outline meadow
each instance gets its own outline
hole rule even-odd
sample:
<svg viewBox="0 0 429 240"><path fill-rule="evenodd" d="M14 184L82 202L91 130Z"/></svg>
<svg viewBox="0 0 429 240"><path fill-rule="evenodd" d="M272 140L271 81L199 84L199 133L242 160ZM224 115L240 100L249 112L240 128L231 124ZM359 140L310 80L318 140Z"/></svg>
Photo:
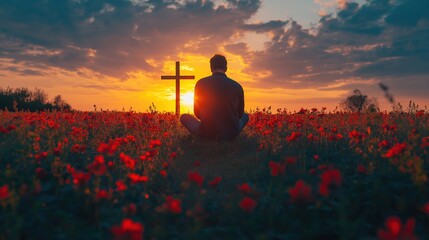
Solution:
<svg viewBox="0 0 429 240"><path fill-rule="evenodd" d="M303 109L296 114L279 109L275 111L268 108L251 112L249 124L234 142L205 142L189 135L173 114L98 111L90 112L0 112L0 239L386 239L429 239L429 186L428 182L429 160L429 114L424 110L402 112L362 114L338 112L328 112L324 109Z"/></svg>

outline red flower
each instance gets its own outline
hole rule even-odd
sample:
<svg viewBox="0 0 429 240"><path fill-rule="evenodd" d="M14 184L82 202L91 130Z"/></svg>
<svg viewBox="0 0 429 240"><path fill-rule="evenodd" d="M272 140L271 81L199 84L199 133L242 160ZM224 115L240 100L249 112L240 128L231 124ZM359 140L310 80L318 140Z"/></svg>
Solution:
<svg viewBox="0 0 429 240"><path fill-rule="evenodd" d="M329 196L330 190L329 192L329 187L325 184L321 184L319 187L319 192L321 195L326 197Z"/></svg>
<svg viewBox="0 0 429 240"><path fill-rule="evenodd" d="M90 179L91 175L90 173L82 172L75 172L73 173L72 174L73 180L73 184L80 186L78 187L83 187Z"/></svg>
<svg viewBox="0 0 429 240"><path fill-rule="evenodd" d="M361 174L366 174L367 172L366 168L364 168L366 167L362 165L358 165L357 168L357 172Z"/></svg>
<svg viewBox="0 0 429 240"><path fill-rule="evenodd" d="M310 142L311 141L315 140L315 137L313 133L309 133L307 136L307 138Z"/></svg>
<svg viewBox="0 0 429 240"><path fill-rule="evenodd" d="M328 169L328 166L326 164L322 164L318 166L317 169L321 171Z"/></svg>
<svg viewBox="0 0 429 240"><path fill-rule="evenodd" d="M286 140L289 142L295 141L296 140L303 135L299 132L292 132L291 135L286 137Z"/></svg>
<svg viewBox="0 0 429 240"><path fill-rule="evenodd" d="M378 145L378 147L383 148L389 147L390 145L388 141L386 140L381 141Z"/></svg>
<svg viewBox="0 0 429 240"><path fill-rule="evenodd" d="M335 139L338 140L339 140L343 139L343 135L339 133L335 135Z"/></svg>
<svg viewBox="0 0 429 240"><path fill-rule="evenodd" d="M131 183L135 184L141 182L147 182L149 178L147 177L149 176L141 176L137 174L133 173L129 173L131 174L128 174L128 176L131 181Z"/></svg>
<svg viewBox="0 0 429 240"><path fill-rule="evenodd" d="M166 177L167 175L167 171L166 170L162 170L161 169L160 174L162 177Z"/></svg>
<svg viewBox="0 0 429 240"><path fill-rule="evenodd" d="M124 211L122 212L130 216L135 215L137 211L137 208L135 204L133 203L130 204L130 205L123 207L122 211Z"/></svg>
<svg viewBox="0 0 429 240"><path fill-rule="evenodd" d="M136 138L132 135L128 135L125 137L128 141L133 142L137 141L136 140Z"/></svg>
<svg viewBox="0 0 429 240"><path fill-rule="evenodd" d="M104 156L100 155L96 155L98 156L95 156L93 163L92 163L88 166L88 170L92 173L99 176L103 175L106 172L107 168L105 164L105 161Z"/></svg>
<svg viewBox="0 0 429 240"><path fill-rule="evenodd" d="M8 185L4 184L6 185L1 186L0 189L0 200L2 200L8 198L10 194L9 192L9 188Z"/></svg>
<svg viewBox="0 0 429 240"><path fill-rule="evenodd" d="M384 229L379 229L377 233L379 239L384 240L405 240L403 239L412 240L416 240L419 238L413 233L414 231L415 223L415 219L413 218L408 218L404 226L401 221L398 217L395 216L391 217L393 216L386 218L385 224L386 230Z"/></svg>
<svg viewBox="0 0 429 240"><path fill-rule="evenodd" d="M150 141L149 148L152 148L161 146L161 141L158 139L154 140L152 140Z"/></svg>
<svg viewBox="0 0 429 240"><path fill-rule="evenodd" d="M420 117L424 115L425 111L423 110L419 110L416 112L416 116Z"/></svg>
<svg viewBox="0 0 429 240"><path fill-rule="evenodd" d="M113 161L109 161L107 164L107 165L111 170L115 165L115 163Z"/></svg>
<svg viewBox="0 0 429 240"><path fill-rule="evenodd" d="M194 182L199 186L201 187L203 183L204 178L198 173L196 172L189 172L188 177L189 181Z"/></svg>
<svg viewBox="0 0 429 240"><path fill-rule="evenodd" d="M164 162L162 165L162 168L167 169L169 167L169 163L168 162Z"/></svg>
<svg viewBox="0 0 429 240"><path fill-rule="evenodd" d="M300 114L304 114L309 110L302 108L301 108L299 112L297 113Z"/></svg>
<svg viewBox="0 0 429 240"><path fill-rule="evenodd" d="M284 174L286 166L284 163L279 163L272 161L271 160L268 164L270 169L271 169L271 174L272 176L276 176Z"/></svg>
<svg viewBox="0 0 429 240"><path fill-rule="evenodd" d="M384 156L384 157L388 158L392 158L397 156L402 153L405 149L407 145L405 144L407 143L397 143L390 149L387 152Z"/></svg>
<svg viewBox="0 0 429 240"><path fill-rule="evenodd" d="M253 190L248 183L243 183L242 185L238 185L237 188L237 189L243 193L249 193L253 191Z"/></svg>
<svg viewBox="0 0 429 240"><path fill-rule="evenodd" d="M58 156L59 155L60 155L62 149L63 143L59 142L56 148L53 150L54 154Z"/></svg>
<svg viewBox="0 0 429 240"><path fill-rule="evenodd" d="M104 143L100 143L97 149L98 152L101 153L105 154L112 155L116 152L117 148L120 145L117 143L112 141L112 142L108 144Z"/></svg>
<svg viewBox="0 0 429 240"><path fill-rule="evenodd" d="M37 167L39 168L36 168L35 173L36 171L36 176L40 179L44 179L47 175L47 174L46 170L41 167Z"/></svg>
<svg viewBox="0 0 429 240"><path fill-rule="evenodd" d="M115 190L119 191L117 192L124 191L128 188L127 187L123 182L124 181L119 180L117 181L116 182L117 189Z"/></svg>
<svg viewBox="0 0 429 240"><path fill-rule="evenodd" d="M422 209L423 212L429 215L429 202L425 203Z"/></svg>
<svg viewBox="0 0 429 240"><path fill-rule="evenodd" d="M170 212L176 214L180 214L182 212L181 201L182 200L176 199L175 199L171 196L167 196L166 201L165 205L164 203L164 208L165 208Z"/></svg>
<svg viewBox="0 0 429 240"><path fill-rule="evenodd" d="M245 197L240 201L239 206L242 210L249 213L253 211L257 204L257 202L253 199L249 197Z"/></svg>
<svg viewBox="0 0 429 240"><path fill-rule="evenodd" d="M121 225L117 226L113 226L111 229L112 234L114 235L114 239L118 239L125 240L123 239L130 240L142 240L143 238L143 234L144 228L143 224L139 223L127 218L122 221Z"/></svg>
<svg viewBox="0 0 429 240"><path fill-rule="evenodd" d="M341 172L337 169L330 169L332 170L328 170L322 173L321 177L322 181L322 183L330 186L334 186L338 187L341 186L342 182L342 177Z"/></svg>
<svg viewBox="0 0 429 240"><path fill-rule="evenodd" d="M352 130L354 131L349 132L349 138L353 141L357 143L359 143L364 137L365 139L365 134L357 131L358 130Z"/></svg>
<svg viewBox="0 0 429 240"><path fill-rule="evenodd" d="M218 176L216 177L211 181L208 183L210 187L215 187L221 182L222 178L223 177Z"/></svg>
<svg viewBox="0 0 429 240"><path fill-rule="evenodd" d="M72 174L75 172L75 168L73 167L69 164L68 165L67 163L66 168L67 173Z"/></svg>
<svg viewBox="0 0 429 240"><path fill-rule="evenodd" d="M286 164L291 165L293 165L297 163L298 158L296 157L287 157L285 160Z"/></svg>
<svg viewBox="0 0 429 240"><path fill-rule="evenodd" d="M40 160L45 159L48 155L49 154L45 151L46 152L42 152L35 155L34 158L38 161L36 162L40 163Z"/></svg>
<svg viewBox="0 0 429 240"><path fill-rule="evenodd" d="M158 154L158 150L157 149L153 149L148 151L147 152L146 150L145 155L140 156L140 159L143 161L148 160L148 161L152 160L152 158Z"/></svg>
<svg viewBox="0 0 429 240"><path fill-rule="evenodd" d="M288 191L291 197L293 202L310 202L311 200L311 193L312 189L311 186L307 185L303 180L298 180L293 188L289 188Z"/></svg>
<svg viewBox="0 0 429 240"><path fill-rule="evenodd" d="M321 174L321 183L319 187L319 193L323 196L328 196L330 192L330 188L334 187L338 187L341 186L342 182L342 176L340 171L336 169L330 169L332 170L327 170Z"/></svg>
<svg viewBox="0 0 429 240"><path fill-rule="evenodd" d="M127 167L132 170L136 169L135 168L136 162L137 161L131 158L131 157L127 155L122 152L121 152L119 156L121 160L125 165Z"/></svg>
<svg viewBox="0 0 429 240"><path fill-rule="evenodd" d="M422 142L420 146L422 148L424 148L429 147L429 136L427 137L422 138Z"/></svg>
<svg viewBox="0 0 429 240"><path fill-rule="evenodd" d="M84 145L74 144L71 149L72 152L77 153L84 153L86 151L87 147Z"/></svg>
<svg viewBox="0 0 429 240"><path fill-rule="evenodd" d="M169 157L171 161L172 160L177 158L177 152L174 152L170 153Z"/></svg>
<svg viewBox="0 0 429 240"><path fill-rule="evenodd" d="M109 199L111 196L111 192L108 191L104 189L100 190L99 190L96 195L96 198L99 199Z"/></svg>
<svg viewBox="0 0 429 240"><path fill-rule="evenodd" d="M0 133L7 134L10 132L6 129L8 128L5 128L1 126L0 127Z"/></svg>

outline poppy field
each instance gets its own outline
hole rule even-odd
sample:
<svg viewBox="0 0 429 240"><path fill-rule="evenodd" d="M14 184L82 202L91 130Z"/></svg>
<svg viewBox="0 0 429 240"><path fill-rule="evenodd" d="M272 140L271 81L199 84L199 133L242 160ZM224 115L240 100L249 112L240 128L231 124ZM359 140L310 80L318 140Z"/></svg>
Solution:
<svg viewBox="0 0 429 240"><path fill-rule="evenodd" d="M361 114L340 112L314 108L293 113L282 110L263 109L252 112L247 126L234 142L206 142L190 136L173 114L98 111L90 112L0 112L0 239L383 239L429 239L429 113L424 110L402 112Z"/></svg>

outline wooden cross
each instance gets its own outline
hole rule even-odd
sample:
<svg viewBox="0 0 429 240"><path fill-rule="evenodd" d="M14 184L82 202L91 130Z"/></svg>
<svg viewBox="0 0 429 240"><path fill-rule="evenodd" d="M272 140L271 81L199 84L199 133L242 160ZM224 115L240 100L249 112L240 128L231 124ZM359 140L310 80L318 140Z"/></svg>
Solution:
<svg viewBox="0 0 429 240"><path fill-rule="evenodd" d="M172 76L161 76L161 79L164 80L168 80L175 79L176 81L176 115L180 115L180 79L195 79L195 76L180 76L180 62L178 61L176 61L176 75Z"/></svg>

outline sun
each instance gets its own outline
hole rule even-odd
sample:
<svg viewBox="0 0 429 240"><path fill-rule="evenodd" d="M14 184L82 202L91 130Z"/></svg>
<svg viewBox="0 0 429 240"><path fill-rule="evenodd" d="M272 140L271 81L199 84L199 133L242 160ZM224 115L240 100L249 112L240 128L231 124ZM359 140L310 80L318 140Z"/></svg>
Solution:
<svg viewBox="0 0 429 240"><path fill-rule="evenodd" d="M182 105L191 106L194 104L194 93L189 91L190 92L187 92L181 95L181 102L184 104Z"/></svg>

